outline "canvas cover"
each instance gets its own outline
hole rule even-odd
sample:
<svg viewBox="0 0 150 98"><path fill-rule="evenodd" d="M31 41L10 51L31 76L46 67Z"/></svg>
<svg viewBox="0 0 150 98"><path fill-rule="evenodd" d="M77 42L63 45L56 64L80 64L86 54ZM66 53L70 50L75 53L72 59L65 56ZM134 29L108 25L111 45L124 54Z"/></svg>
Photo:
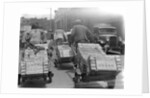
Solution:
<svg viewBox="0 0 150 98"><path fill-rule="evenodd" d="M89 57L94 57L95 62L94 66L95 66L94 68L92 64L91 70L98 70L96 71L101 70L117 70L116 60L114 56L107 56L103 51L99 44L87 44L81 43L83 44L79 44L78 47L78 51L80 55L79 55L83 60L84 61L88 62L86 63L90 62L87 60L90 60Z"/></svg>
<svg viewBox="0 0 150 98"><path fill-rule="evenodd" d="M33 50L27 50L29 49L25 50L25 56L24 61L22 61L20 65L21 67L21 72L24 72L26 74L30 74L28 75L33 74L39 74L43 73L45 69L43 68L45 68L44 65L45 67L48 63L48 60L46 51L43 50L38 52L36 55L34 54Z"/></svg>
<svg viewBox="0 0 150 98"><path fill-rule="evenodd" d="M72 57L73 56L73 52L70 46L68 45L59 45L58 47L58 51L60 55L60 57Z"/></svg>

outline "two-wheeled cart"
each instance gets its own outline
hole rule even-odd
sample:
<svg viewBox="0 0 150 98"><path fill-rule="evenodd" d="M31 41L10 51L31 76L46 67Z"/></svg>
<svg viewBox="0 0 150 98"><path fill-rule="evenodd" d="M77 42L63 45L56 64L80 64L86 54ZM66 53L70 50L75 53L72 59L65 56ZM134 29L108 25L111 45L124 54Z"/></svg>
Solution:
<svg viewBox="0 0 150 98"><path fill-rule="evenodd" d="M57 67L61 66L61 64L65 63L69 63L74 61L74 59L75 53L69 45L68 43L64 43L60 45L57 45L56 48L56 53L57 59L55 61L55 66Z"/></svg>
<svg viewBox="0 0 150 98"><path fill-rule="evenodd" d="M50 70L50 68L48 64L48 60L46 50L42 50L40 51L36 54L34 54L33 50L28 50L28 48L25 52L25 56L23 61L20 61L19 72L18 80L18 84L22 84L23 83L28 79L37 79L41 78L45 79L43 80L47 82L44 83L48 82L51 82L52 80L53 73Z"/></svg>
<svg viewBox="0 0 150 98"><path fill-rule="evenodd" d="M120 60L118 56L109 56L105 54L99 44L81 43L78 44L77 53L77 64L78 64L76 68L75 69L75 77L73 79L75 83L75 87L82 87L84 83L88 83L94 81L103 81L107 82L107 87L110 88L114 88L115 84L115 80L118 73L120 72L119 65Z"/></svg>

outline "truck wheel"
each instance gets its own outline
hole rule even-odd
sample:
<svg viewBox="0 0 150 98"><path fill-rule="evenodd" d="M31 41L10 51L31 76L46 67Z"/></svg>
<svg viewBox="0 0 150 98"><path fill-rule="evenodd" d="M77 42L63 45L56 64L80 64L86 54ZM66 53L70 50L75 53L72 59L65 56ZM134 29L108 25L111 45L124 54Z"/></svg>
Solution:
<svg viewBox="0 0 150 98"><path fill-rule="evenodd" d="M109 81L108 84L108 88L113 89L115 86L115 80L111 81Z"/></svg>

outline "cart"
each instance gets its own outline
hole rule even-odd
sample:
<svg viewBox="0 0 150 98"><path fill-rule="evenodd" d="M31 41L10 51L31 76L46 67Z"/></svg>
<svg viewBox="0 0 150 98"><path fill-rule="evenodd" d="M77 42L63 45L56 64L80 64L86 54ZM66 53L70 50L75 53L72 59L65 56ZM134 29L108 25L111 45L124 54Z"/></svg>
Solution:
<svg viewBox="0 0 150 98"><path fill-rule="evenodd" d="M67 42L62 43L64 44L58 45L56 47L56 55L57 57L55 61L55 67L57 67L61 66L61 64L65 63L69 63L74 61L75 52L74 52Z"/></svg>
<svg viewBox="0 0 150 98"><path fill-rule="evenodd" d="M76 68L75 69L75 75L73 79L75 84L75 87L79 87L85 83L87 83L95 81L106 81L107 83L107 87L110 88L114 88L115 84L115 80L117 75L121 70L120 65L119 67L119 63L120 61L119 56L109 55L109 56L105 54L105 53L102 49L99 44L84 43L80 43L78 44L77 53L77 64L78 64Z"/></svg>
<svg viewBox="0 0 150 98"><path fill-rule="evenodd" d="M18 84L22 84L23 83L28 79L36 79L43 78L46 84L47 81L48 82L52 82L52 78L53 74L50 70L50 68L48 64L48 60L46 50L42 50L40 51L35 55L33 50L29 49L26 49L28 50L25 50L25 56L23 61L20 61L19 72L18 80Z"/></svg>

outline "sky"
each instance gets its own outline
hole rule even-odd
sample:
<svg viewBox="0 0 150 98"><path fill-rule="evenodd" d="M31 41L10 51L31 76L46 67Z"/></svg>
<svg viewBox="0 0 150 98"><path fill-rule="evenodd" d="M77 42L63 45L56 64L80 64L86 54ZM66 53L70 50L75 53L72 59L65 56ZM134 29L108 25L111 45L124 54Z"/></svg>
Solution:
<svg viewBox="0 0 150 98"><path fill-rule="evenodd" d="M57 8L53 8L55 7L51 8L36 8L28 9L30 8L23 9L22 13L22 17L23 16L26 18L35 18L33 17L40 18L46 18L51 19L49 18L54 18L55 10L59 9ZM51 14L50 15L50 13L51 13Z"/></svg>
<svg viewBox="0 0 150 98"><path fill-rule="evenodd" d="M45 18L45 17L49 19L52 18L54 18L55 13L55 9L56 10L61 7L56 7L58 6L54 7L46 7L44 8L40 7L42 8L34 7L35 8L31 7L24 7L21 11L22 16L26 17L27 18L35 18L33 17L40 18ZM119 7L112 7L111 6L111 11L110 8L109 8L105 6L101 7L100 6L99 10L101 13L104 12L119 14L117 13L122 14L124 13L117 8ZM69 6L68 8L70 8ZM51 12L51 16L50 14Z"/></svg>

